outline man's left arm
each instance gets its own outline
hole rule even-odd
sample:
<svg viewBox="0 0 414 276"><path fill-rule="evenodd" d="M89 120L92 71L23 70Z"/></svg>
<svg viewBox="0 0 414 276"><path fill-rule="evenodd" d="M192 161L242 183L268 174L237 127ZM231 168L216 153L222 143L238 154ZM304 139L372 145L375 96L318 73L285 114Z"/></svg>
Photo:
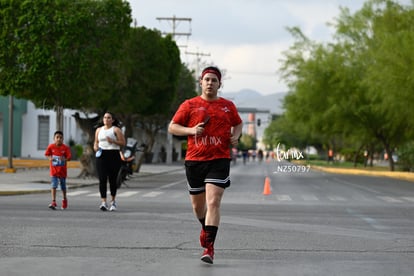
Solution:
<svg viewBox="0 0 414 276"><path fill-rule="evenodd" d="M231 143L233 146L237 146L239 141L239 139L242 133L243 123L240 123L232 128Z"/></svg>

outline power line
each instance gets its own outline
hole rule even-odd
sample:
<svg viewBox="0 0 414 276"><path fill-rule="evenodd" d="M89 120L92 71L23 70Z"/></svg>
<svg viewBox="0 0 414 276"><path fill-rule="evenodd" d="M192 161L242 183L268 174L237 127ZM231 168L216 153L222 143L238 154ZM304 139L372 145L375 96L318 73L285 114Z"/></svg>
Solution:
<svg viewBox="0 0 414 276"><path fill-rule="evenodd" d="M185 51L185 54L188 55L195 55L196 57L196 73L195 71L196 77L196 84L199 84L198 83L198 77L200 73L200 71L201 57L206 56L210 56L210 53L204 53L197 51L198 52L193 52ZM200 94L201 94L201 88L197 85L196 86Z"/></svg>
<svg viewBox="0 0 414 276"><path fill-rule="evenodd" d="M201 57L206 56L210 56L210 53L204 53L197 51L198 52L193 52L185 51L185 54L188 55L195 55L196 57L196 75L198 76L200 68L201 61Z"/></svg>
<svg viewBox="0 0 414 276"><path fill-rule="evenodd" d="M182 17L176 17L175 15L172 17L156 17L157 20L161 21L165 21L172 22L172 32L164 32L161 34L171 34L173 39L176 41L176 37L181 36L186 36L188 40L188 38L191 34L191 26L192 18ZM184 22L182 21L190 23L189 24L189 32L177 32L177 29L180 22ZM181 45L183 46L178 46L181 47L188 47L185 45Z"/></svg>

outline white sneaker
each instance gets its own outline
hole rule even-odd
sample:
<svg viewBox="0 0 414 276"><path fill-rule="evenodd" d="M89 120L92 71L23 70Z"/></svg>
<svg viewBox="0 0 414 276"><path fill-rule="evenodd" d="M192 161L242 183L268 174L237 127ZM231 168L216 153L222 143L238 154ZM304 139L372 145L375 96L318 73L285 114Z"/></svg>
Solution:
<svg viewBox="0 0 414 276"><path fill-rule="evenodd" d="M112 203L111 201L111 206L109 210L110 211L116 211L117 207L117 204L114 200Z"/></svg>
<svg viewBox="0 0 414 276"><path fill-rule="evenodd" d="M101 209L99 210L105 211L109 210L108 209L107 203L106 202L102 202L99 208Z"/></svg>

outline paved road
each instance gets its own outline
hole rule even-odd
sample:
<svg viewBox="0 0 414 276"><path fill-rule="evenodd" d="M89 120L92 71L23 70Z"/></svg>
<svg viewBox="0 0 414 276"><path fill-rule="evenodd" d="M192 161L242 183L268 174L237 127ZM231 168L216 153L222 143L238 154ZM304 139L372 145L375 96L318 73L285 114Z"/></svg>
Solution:
<svg viewBox="0 0 414 276"><path fill-rule="evenodd" d="M64 211L52 211L47 208L49 197L48 193L0 197L2 204L0 211L1 224L0 275L234 275L411 275L414 270L414 233L414 188L413 183L401 180L353 175L340 175L311 170L304 172L285 172L276 170L278 165L289 166L281 163L249 163L244 166L240 163L232 167L232 186L225 194L223 201L222 220L216 246L215 265L205 265L199 261L201 250L198 244L199 225L194 219L189 205L183 171L177 170L161 174L140 174L119 191L119 211L112 213L98 211L99 197L96 185L74 189L69 192L69 209ZM263 196L265 177L270 178L271 194Z"/></svg>

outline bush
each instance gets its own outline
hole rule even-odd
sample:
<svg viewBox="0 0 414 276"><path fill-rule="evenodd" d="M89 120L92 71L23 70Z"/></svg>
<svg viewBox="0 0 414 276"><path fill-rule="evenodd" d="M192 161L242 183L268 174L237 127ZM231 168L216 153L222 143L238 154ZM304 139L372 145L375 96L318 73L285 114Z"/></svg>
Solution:
<svg viewBox="0 0 414 276"><path fill-rule="evenodd" d="M414 142L409 142L400 147L397 151L398 157L398 162L402 169L402 170L407 171L413 171L414 165Z"/></svg>
<svg viewBox="0 0 414 276"><path fill-rule="evenodd" d="M304 154L305 159L304 157L304 159L309 160L320 160L322 159L321 156L320 156L316 154L310 154L308 155Z"/></svg>
<svg viewBox="0 0 414 276"><path fill-rule="evenodd" d="M355 149L349 148L345 148L340 151L341 154L344 158L346 162L354 162L355 160L355 154L357 154L357 152ZM359 151L357 157L356 163L359 164L364 164L365 160L365 157L362 151Z"/></svg>
<svg viewBox="0 0 414 276"><path fill-rule="evenodd" d="M78 157L81 156L82 156L83 152L83 146L79 144L78 144L74 146L75 148L76 153Z"/></svg>

